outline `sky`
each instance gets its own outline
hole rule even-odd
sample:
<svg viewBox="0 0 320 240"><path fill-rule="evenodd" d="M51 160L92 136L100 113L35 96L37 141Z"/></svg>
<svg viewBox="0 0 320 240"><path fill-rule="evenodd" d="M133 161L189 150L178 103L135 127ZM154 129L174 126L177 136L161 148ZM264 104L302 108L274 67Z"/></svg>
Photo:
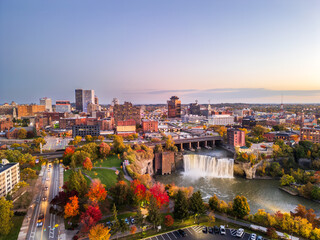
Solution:
<svg viewBox="0 0 320 240"><path fill-rule="evenodd" d="M135 104L164 103L173 95L177 95L185 104L197 100L201 103L241 102L254 103L280 103L282 94L284 103L320 103L320 1L316 0L240 0L111 0L58 0L52 1L18 0L2 0L0 4L0 104L13 101L20 103L39 103L40 97L49 97L53 100L66 100L75 101L75 88L94 89L101 103L109 104L114 97L122 101L131 101Z"/></svg>

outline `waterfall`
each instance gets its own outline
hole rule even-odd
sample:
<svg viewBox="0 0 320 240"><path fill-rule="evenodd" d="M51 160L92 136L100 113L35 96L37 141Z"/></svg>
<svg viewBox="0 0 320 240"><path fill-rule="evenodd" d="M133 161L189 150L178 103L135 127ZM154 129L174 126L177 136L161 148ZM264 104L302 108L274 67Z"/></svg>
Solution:
<svg viewBox="0 0 320 240"><path fill-rule="evenodd" d="M224 158L218 159L214 157L205 155L200 155L193 154L189 155L183 155L184 167L184 176L197 177L195 178L202 177L227 178L233 178L233 172L234 160L232 159Z"/></svg>

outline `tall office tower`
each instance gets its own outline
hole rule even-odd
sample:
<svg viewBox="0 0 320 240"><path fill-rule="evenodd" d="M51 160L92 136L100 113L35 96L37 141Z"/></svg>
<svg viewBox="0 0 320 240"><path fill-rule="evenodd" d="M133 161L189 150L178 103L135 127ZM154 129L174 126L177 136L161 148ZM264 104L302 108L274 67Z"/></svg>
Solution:
<svg viewBox="0 0 320 240"><path fill-rule="evenodd" d="M112 102L112 106L119 105L119 100L117 98L113 98Z"/></svg>
<svg viewBox="0 0 320 240"><path fill-rule="evenodd" d="M83 90L83 112L87 112L88 108L88 104L90 103L94 104L94 90Z"/></svg>
<svg viewBox="0 0 320 240"><path fill-rule="evenodd" d="M172 96L168 102L167 100L168 106L168 118L181 118L181 100L176 96Z"/></svg>
<svg viewBox="0 0 320 240"><path fill-rule="evenodd" d="M52 112L52 100L50 98L44 97L45 98L41 98L40 101L40 105L41 105L45 106L45 110L49 112Z"/></svg>
<svg viewBox="0 0 320 240"><path fill-rule="evenodd" d="M99 100L97 96L95 96L94 99L94 104L99 105Z"/></svg>
<svg viewBox="0 0 320 240"><path fill-rule="evenodd" d="M80 112L84 111L83 110L83 89L76 89L75 92L75 96L76 110Z"/></svg>

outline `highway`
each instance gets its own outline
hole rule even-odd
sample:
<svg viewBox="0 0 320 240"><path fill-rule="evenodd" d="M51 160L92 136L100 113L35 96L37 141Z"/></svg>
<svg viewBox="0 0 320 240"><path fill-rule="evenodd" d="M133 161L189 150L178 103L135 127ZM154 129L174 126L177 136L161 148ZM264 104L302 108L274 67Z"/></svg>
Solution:
<svg viewBox="0 0 320 240"><path fill-rule="evenodd" d="M47 166L42 176L41 189L33 205L33 212L29 223L29 227L26 240L36 240L59 239L59 225L62 219L54 214L50 214L50 201L58 194L59 190L59 179L60 169L59 164L51 164L51 168ZM43 223L42 226L37 226L38 219L40 215L44 215Z"/></svg>

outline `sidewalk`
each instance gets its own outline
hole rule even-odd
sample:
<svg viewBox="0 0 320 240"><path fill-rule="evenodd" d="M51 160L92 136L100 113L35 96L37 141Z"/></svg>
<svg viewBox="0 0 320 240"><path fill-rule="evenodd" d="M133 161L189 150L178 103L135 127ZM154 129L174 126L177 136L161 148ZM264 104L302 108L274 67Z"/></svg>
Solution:
<svg viewBox="0 0 320 240"><path fill-rule="evenodd" d="M63 218L59 225L60 229L59 230L59 239L64 240L68 239L66 237L66 233L65 226ZM63 167L60 167L59 185L59 191L63 190L62 189L62 187L64 183L64 169ZM61 166L61 164L59 165Z"/></svg>

